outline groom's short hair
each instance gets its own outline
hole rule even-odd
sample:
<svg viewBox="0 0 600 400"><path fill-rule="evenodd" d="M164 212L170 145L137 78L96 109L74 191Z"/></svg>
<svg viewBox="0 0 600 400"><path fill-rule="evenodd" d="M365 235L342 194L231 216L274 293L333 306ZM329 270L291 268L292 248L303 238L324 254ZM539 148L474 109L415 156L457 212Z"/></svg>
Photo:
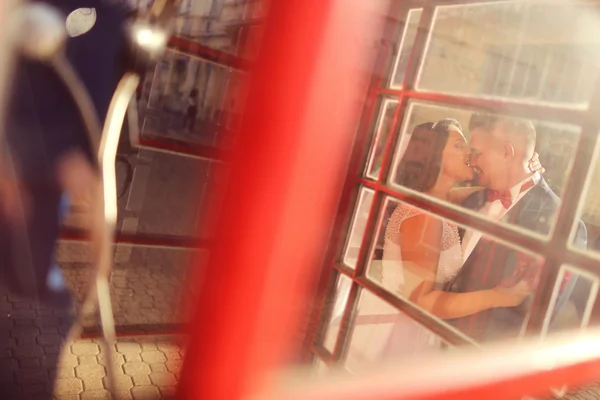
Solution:
<svg viewBox="0 0 600 400"><path fill-rule="evenodd" d="M495 127L501 127L503 132L515 137L517 137L524 140L528 150L534 151L537 135L535 127L531 121L525 119L512 117L489 113L473 113L469 122L469 131L472 132L476 129L481 129L487 133L491 133Z"/></svg>

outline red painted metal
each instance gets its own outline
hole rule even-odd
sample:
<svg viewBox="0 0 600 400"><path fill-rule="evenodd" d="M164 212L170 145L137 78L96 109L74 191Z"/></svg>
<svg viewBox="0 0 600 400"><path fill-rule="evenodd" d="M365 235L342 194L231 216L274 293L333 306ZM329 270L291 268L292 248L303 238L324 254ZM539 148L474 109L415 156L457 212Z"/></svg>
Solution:
<svg viewBox="0 0 600 400"><path fill-rule="evenodd" d="M345 379L338 378L332 381L296 386L294 391L275 389L261 400L285 399L290 400L312 399L343 400L364 400L368 399L387 400L481 400L521 400L531 396L542 398L554 397L549 388L558 386L575 387L597 380L600 375L600 360L597 342L599 332L595 331L578 343L573 334L563 336L560 341L541 344L530 341L524 345L498 347L492 351L468 352L455 356L445 355L443 359L431 360L427 363L416 360L395 366L389 366L378 371Z"/></svg>
<svg viewBox="0 0 600 400"><path fill-rule="evenodd" d="M329 310L324 310L324 305L331 280L331 266L340 253L344 242L346 231L345 227L349 222L347 216L351 214L355 199L354 195L358 188L356 183L357 177L362 175L363 160L365 156L365 149L369 147L369 143L371 139L371 129L375 118L380 97L379 91L386 79L385 67L393 53L391 43L385 42L380 48L372 70L372 76L364 106L363 118L357 131L353 153L348 169L340 203L338 209L338 217L329 241L329 246L323 267L321 271L317 289L313 301L312 313L309 326L314 328L307 332L304 349L309 350L314 348L313 344L320 339L319 324L329 315ZM390 19L390 15L396 17L399 13L402 3L396 2L390 8L382 36L386 38L392 37L397 29L397 22L396 18ZM303 358L308 360L310 356L306 353Z"/></svg>
<svg viewBox="0 0 600 400"><path fill-rule="evenodd" d="M244 116L238 145L233 157L229 190L224 201L225 212L217 228L217 242L211 254L210 264L201 280L196 314L190 333L195 340L190 343L180 382L180 399L237 399L254 392L265 384L269 373L281 365L292 350L291 338L308 293L308 283L312 281L326 246L340 194L352 144L353 132L359 112L356 100L364 98L356 72L365 70L368 41L360 42L381 25L368 23L379 11L377 4L369 4L367 12L359 7L366 2L324 0L307 5L298 1L272 2L264 40L251 85L249 103ZM357 26L365 29L359 41L353 40L353 52L346 52L349 37L356 37Z"/></svg>
<svg viewBox="0 0 600 400"><path fill-rule="evenodd" d="M168 46L170 49L175 50L221 65L225 67L237 69L245 71L251 67L251 62L237 56L221 51L212 48L192 40L179 36L174 36L169 39Z"/></svg>
<svg viewBox="0 0 600 400"><path fill-rule="evenodd" d="M491 99L469 96L462 96L446 93L428 92L413 90L409 90L382 88L379 94L398 96L402 93L408 100L415 100L432 102L450 107L462 107L480 109L490 112L505 113L514 116L518 116L546 121L555 121L577 125L584 123L588 119L585 109L574 107L567 107L541 103L522 102L506 99Z"/></svg>

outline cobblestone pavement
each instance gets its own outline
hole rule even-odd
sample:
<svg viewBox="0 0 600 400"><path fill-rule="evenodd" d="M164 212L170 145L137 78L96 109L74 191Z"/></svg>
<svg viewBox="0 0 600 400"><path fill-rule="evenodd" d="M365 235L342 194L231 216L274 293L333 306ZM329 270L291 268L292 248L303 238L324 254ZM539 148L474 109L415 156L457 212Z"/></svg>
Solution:
<svg viewBox="0 0 600 400"><path fill-rule="evenodd" d="M595 400L600 399L600 381L593 384L583 387L576 389L570 390L564 397L564 399L571 400Z"/></svg>
<svg viewBox="0 0 600 400"><path fill-rule="evenodd" d="M43 308L13 296L0 296L0 311L6 312L2 334L7 335L12 347L0 356L0 384L9 384L13 391L7 399L34 399L52 390L51 377L56 371L55 398L63 400L108 399L107 384L106 354L100 339L84 339L63 345L60 364L57 369L49 356L60 351L60 344L68 329L67 315ZM133 257L138 262L116 263L111 284L113 308L118 328L147 327L154 325L182 323L188 319L182 305L190 295L183 285L189 266L189 255L162 250L163 254L160 259L148 248ZM118 340L112 360L117 373L116 399L168 399L174 395L183 355L181 336L170 335L166 336L145 336ZM62 262L62 268L77 300L81 300L90 278L88 269L84 263ZM92 317L86 324L87 328L98 327L98 320ZM154 263L149 263L147 257L154 259ZM70 252L71 257L78 252Z"/></svg>
<svg viewBox="0 0 600 400"><path fill-rule="evenodd" d="M134 339L119 339L112 356L113 367L116 368L115 399L138 399L149 400L174 398L179 373L181 369L182 359L181 345L172 337L149 337ZM64 348L58 372L54 393L57 400L76 400L109 399L106 364L107 359L101 340L78 340Z"/></svg>
<svg viewBox="0 0 600 400"><path fill-rule="evenodd" d="M1 380L5 385L9 380L18 387L18 393L14 391L8 395L13 399L26 399L47 398L48 393L54 393L55 400L76 400L109 399L107 376L107 358L101 340L91 339L78 340L63 346L61 358L58 367L47 362L47 354L59 350L60 337L46 320L40 327L38 322L26 319L16 319L17 324L11 331L19 345L12 350L11 354L3 354ZM148 400L173 398L175 392L182 361L182 345L174 335L167 337L149 337L118 340L111 357L112 364L116 372L115 399L141 399ZM53 389L50 376L54 367L57 378Z"/></svg>

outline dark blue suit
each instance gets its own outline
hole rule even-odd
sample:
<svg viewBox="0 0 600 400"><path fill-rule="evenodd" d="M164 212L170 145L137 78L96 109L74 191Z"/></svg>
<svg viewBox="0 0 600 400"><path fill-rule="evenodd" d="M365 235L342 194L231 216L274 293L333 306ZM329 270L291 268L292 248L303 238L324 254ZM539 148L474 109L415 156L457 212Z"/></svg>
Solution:
<svg viewBox="0 0 600 400"><path fill-rule="evenodd" d="M71 301L68 291L55 291L48 288L47 281L48 273L53 262L56 242L60 230L58 214L62 193L56 178L57 161L66 153L75 150L85 153L91 162L95 163L79 113L70 94L54 72L49 66L21 58L16 61L16 69L4 125L8 147L20 172L20 177L31 200L31 215L24 230L10 227L1 214L0 219L0 299L25 298L35 307L49 308L63 314L70 309ZM68 40L66 54L90 94L100 120L104 120L113 93L119 78L119 58L124 48L123 22L127 11L119 6L105 4L102 0L51 0L47 2L57 7L66 15L78 8L96 8L97 20L93 28L86 34ZM0 344L5 355L14 343L10 340L11 330L15 325L9 313L2 313L0 320ZM0 383L0 398L23 398L18 394L20 387ZM55 365L57 355L46 355L45 364ZM48 379L53 380L53 370L49 370ZM34 318L33 325L38 326L38 319ZM62 329L61 333L65 334L68 329Z"/></svg>
<svg viewBox="0 0 600 400"><path fill-rule="evenodd" d="M495 288L502 281L515 275L518 262L518 251L486 239L484 235L473 250L456 279L450 284L448 289L453 292L461 293ZM531 304L531 299L526 299L520 306L508 308L495 308L473 315L451 321L455 326L475 339L479 341L516 337L521 330ZM545 235L549 234L560 205L560 200L543 179L519 200L503 218L504 221L533 232ZM561 290L554 309L555 315L560 311L570 297L574 300L576 306L581 314L585 301L577 296L579 291L573 288L577 285L577 276L572 276ZM463 205L471 209L479 210L486 201L486 191L480 191L467 198ZM585 248L587 244L587 233L584 225L580 220L575 237L575 246Z"/></svg>

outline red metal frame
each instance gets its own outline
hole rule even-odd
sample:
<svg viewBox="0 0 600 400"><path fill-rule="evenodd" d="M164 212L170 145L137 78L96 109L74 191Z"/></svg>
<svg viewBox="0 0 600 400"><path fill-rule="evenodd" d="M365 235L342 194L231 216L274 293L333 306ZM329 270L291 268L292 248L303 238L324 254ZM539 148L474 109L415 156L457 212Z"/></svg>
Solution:
<svg viewBox="0 0 600 400"><path fill-rule="evenodd" d="M251 67L251 62L234 55L208 47L197 42L180 36L174 36L169 39L168 46L170 49L180 51L226 67L247 71Z"/></svg>
<svg viewBox="0 0 600 400"><path fill-rule="evenodd" d="M324 0L307 7L303 2L272 2L263 45L268 50L261 53L254 74L250 92L251 101L247 106L238 145L233 157L230 180L233 184L224 202L227 212L219 223L216 245L204 277L197 305L197 315L190 332L194 340L189 347L180 384L180 394L182 399L235 399L254 392L264 382L265 374L282 363L289 348L289 336L298 317L293 306L302 304L331 227L352 142L353 123L357 111L353 99L364 97L358 86L356 63L364 61L365 55L359 45L353 52L341 52L342 44L353 31L354 25L372 17L346 2ZM332 115L329 107L335 100L337 112Z"/></svg>
<svg viewBox="0 0 600 400"><path fill-rule="evenodd" d="M597 380L600 363L600 353L597 346L599 333L597 330L577 340L570 334L543 344L533 341L516 346L505 346L483 352L464 353L453 356L445 356L444 361L435 364L414 361L382 368L369 374L347 378L341 377L330 382L310 383L295 386L293 391L276 388L262 399L278 399L295 400L305 399L350 400L368 399L409 400L459 399L524 400L524 395L548 398L553 395L549 387L559 385L574 387Z"/></svg>
<svg viewBox="0 0 600 400"><path fill-rule="evenodd" d="M384 42L383 43L373 67L373 74L364 106L364 116L357 131L353 153L347 172L346 179L337 215L348 215L352 212L357 192L356 177L361 176L363 161L366 155L364 149L369 147L370 134L380 98L379 92L385 81L386 71L393 50L392 43ZM319 329L317 322L330 313L331 309L323 308L326 298L334 288L336 279L331 279L331 270L323 267L312 306L311 326L316 329L307 333L304 348L305 352L303 358L308 361L311 352L326 360L333 359L332 355L322 347L314 344L321 341L324 334L323 326ZM343 218L338 218L329 242L325 265L332 265L338 256L339 250L346 239L344 235L347 229L347 225L350 221ZM387 21L383 34L384 38L392 37L398 28L394 21ZM392 14L398 14L400 7L397 2L392 10Z"/></svg>
<svg viewBox="0 0 600 400"><path fill-rule="evenodd" d="M451 343L469 343L469 339L456 334L409 303L389 294L365 278L366 260L370 253L372 236L382 197L388 195L430 211L461 224L477 229L493 236L506 243L545 255L547 260L542 277L544 281L536 293L527 330L532 333L540 333L558 270L562 263L572 264L597 273L598 259L591 254L571 250L563 232L570 232L575 218L588 167L597 141L597 133L600 125L596 112L600 106L598 89L587 110L505 101L491 100L415 91L416 68L423 56L423 41L427 36L434 4L469 3L444 1L431 3L423 2L410 3L411 8L424 8L419 27L408 65L402 90L375 87L370 95L370 99L382 96L396 96L399 100L385 148L381 172L376 182L361 178L357 172L364 159L364 152L358 152L353 157L353 169L349 170L344 199L340 205L340 215L323 271L318 301L323 304L327 289L332 287L329 278L332 268L352 279L353 283L339 329L340 333L333 355L319 344L329 317L328 310L319 308L314 315L321 320L321 328L307 338L307 345L313 353L327 363L343 359L347 342L350 336L358 298L359 287L364 288L430 328ZM476 215L469 215L457 209L401 188L395 189L386 186L385 182L391 166L391 155L400 135L399 129L409 100L427 101L458 107L469 107L518 116L580 125L583 129L578 146L578 152L570 171L578 177L570 180L565 192L561 214L551 237L546 239L535 237L505 226L499 226ZM336 262L344 244L340 237L345 231L350 218L355 191L361 186L376 190L356 267L351 269ZM359 137L359 146L362 150L369 139L367 132ZM371 119L374 115L372 105L366 107L365 116Z"/></svg>

